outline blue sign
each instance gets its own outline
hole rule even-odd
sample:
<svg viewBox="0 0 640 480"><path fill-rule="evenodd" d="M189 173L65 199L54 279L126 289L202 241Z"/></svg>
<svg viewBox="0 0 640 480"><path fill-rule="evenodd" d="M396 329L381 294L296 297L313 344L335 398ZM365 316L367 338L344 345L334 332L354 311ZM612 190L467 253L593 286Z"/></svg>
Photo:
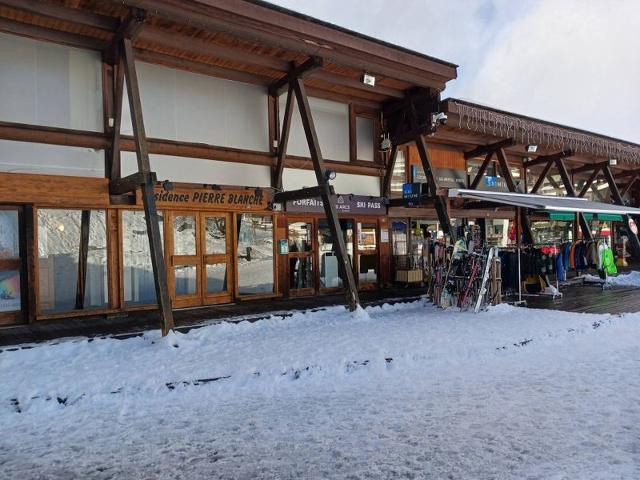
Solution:
<svg viewBox="0 0 640 480"><path fill-rule="evenodd" d="M495 176L485 176L484 178L484 182L485 186L494 187L497 185L497 177Z"/></svg>

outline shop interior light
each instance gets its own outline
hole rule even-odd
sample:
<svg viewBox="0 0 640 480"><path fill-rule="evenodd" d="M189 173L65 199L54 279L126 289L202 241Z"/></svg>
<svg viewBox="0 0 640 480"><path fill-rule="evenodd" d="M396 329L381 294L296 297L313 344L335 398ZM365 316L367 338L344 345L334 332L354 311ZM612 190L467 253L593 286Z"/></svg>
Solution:
<svg viewBox="0 0 640 480"><path fill-rule="evenodd" d="M612 166L616 166L618 162L618 160L614 158L610 158L609 161L609 165Z"/></svg>
<svg viewBox="0 0 640 480"><path fill-rule="evenodd" d="M527 144L526 147L526 152L529 153L535 153L537 150L538 146L534 144Z"/></svg>
<svg viewBox="0 0 640 480"><path fill-rule="evenodd" d="M57 226L57 230L60 232L64 232L65 228L64 224L62 223L61 223Z"/></svg>
<svg viewBox="0 0 640 480"><path fill-rule="evenodd" d="M333 170L328 169L328 170L325 171L325 180L328 181L334 180L336 177L337 173Z"/></svg>

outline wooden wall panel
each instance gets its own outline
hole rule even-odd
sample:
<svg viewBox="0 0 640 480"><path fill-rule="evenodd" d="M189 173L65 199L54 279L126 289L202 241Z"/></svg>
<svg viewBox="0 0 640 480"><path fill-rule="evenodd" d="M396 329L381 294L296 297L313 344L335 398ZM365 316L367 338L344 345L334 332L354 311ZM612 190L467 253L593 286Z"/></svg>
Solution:
<svg viewBox="0 0 640 480"><path fill-rule="evenodd" d="M433 144L428 144L428 151L434 168L441 168L465 170L466 169L466 165L463 151L457 150L443 145ZM421 161L416 146L412 144L408 147L409 153L409 166L413 165L422 166Z"/></svg>

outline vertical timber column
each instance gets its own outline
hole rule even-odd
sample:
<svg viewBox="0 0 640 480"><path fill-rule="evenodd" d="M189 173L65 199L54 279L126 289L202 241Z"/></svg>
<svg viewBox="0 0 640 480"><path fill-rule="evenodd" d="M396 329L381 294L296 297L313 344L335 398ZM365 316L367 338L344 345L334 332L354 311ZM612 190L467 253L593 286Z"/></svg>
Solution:
<svg viewBox="0 0 640 480"><path fill-rule="evenodd" d="M437 194L437 184L433 175L433 171L426 144L422 135L418 135L415 139L416 144L427 181L429 185L430 192L434 199L435 203L435 207L439 222L442 227L444 233L449 235L452 242L456 242L456 235L454 230L451 226L451 223L445 198L442 196Z"/></svg>
<svg viewBox="0 0 640 480"><path fill-rule="evenodd" d="M159 222L154 193L145 131L144 127L141 102L132 44L130 39L124 38L122 42L122 52L125 75L128 90L132 124L136 147L138 170L144 180L142 187L142 197L149 240L155 287L160 312L162 335L165 336L174 326L171 301L169 296L166 265L164 260L162 240L160 235Z"/></svg>
<svg viewBox="0 0 640 480"><path fill-rule="evenodd" d="M295 93L297 102L318 184L321 188L322 192L321 196L331 233L336 243L339 260L339 268L346 285L347 308L353 312L359 305L359 298L353 269L347 253L342 230L340 226L335 205L335 196L332 192L325 176L325 169L318 139L303 81L299 78L293 78L291 82Z"/></svg>
<svg viewBox="0 0 640 480"><path fill-rule="evenodd" d="M609 165L603 165L602 170L609 185L611 195L613 198L615 204L620 205L624 205L622 196L616 183ZM640 241L637 235L632 232L630 228L628 228L629 234L629 243L631 248L631 252L636 259L640 259ZM628 224L631 217L630 215L624 215L625 220Z"/></svg>

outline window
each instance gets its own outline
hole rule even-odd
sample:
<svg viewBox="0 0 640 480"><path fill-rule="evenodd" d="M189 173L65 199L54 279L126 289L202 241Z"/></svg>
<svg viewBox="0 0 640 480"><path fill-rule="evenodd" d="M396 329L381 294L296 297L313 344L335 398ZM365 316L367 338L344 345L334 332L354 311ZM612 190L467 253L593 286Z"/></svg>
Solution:
<svg viewBox="0 0 640 480"><path fill-rule="evenodd" d="M17 210L0 210L0 312L13 312L21 310L21 267L19 233L19 214Z"/></svg>
<svg viewBox="0 0 640 480"><path fill-rule="evenodd" d="M358 266L359 280L360 284L373 283L377 281L378 270L377 239L377 223L358 223L358 249L359 257Z"/></svg>
<svg viewBox="0 0 640 480"><path fill-rule="evenodd" d="M270 294L274 292L273 228L273 221L271 215L239 214L237 218L238 245L237 250L238 272L238 287L240 295Z"/></svg>
<svg viewBox="0 0 640 480"><path fill-rule="evenodd" d="M125 306L151 304L156 303L156 295L145 215L143 211L133 211L127 210L122 212L123 246L123 261L124 295ZM160 232L164 244L163 231L163 212L158 212L160 224Z"/></svg>
<svg viewBox="0 0 640 480"><path fill-rule="evenodd" d="M398 150L396 156L396 160L395 162L391 180L390 193L390 197L395 198L402 197L403 185L406 181L406 163L405 154L403 150Z"/></svg>
<svg viewBox="0 0 640 480"><path fill-rule="evenodd" d="M358 160L369 161L374 161L375 157L374 148L374 120L371 118L357 116L356 119L356 140L357 146L356 151Z"/></svg>
<svg viewBox="0 0 640 480"><path fill-rule="evenodd" d="M318 245L320 260L320 288L332 288L341 287L343 283L338 264L338 259L334 243L335 242L326 219L320 219L318 222ZM352 265L353 259L354 248L353 241L353 221L346 219L339 220L348 256Z"/></svg>
<svg viewBox="0 0 640 480"><path fill-rule="evenodd" d="M106 215L104 210L83 210L39 209L38 214L38 264L39 286L39 312L44 313L62 312L80 309L106 308L108 303L106 224ZM84 295L80 296L82 285L78 285L79 273L80 258L86 254L86 267ZM88 227L88 242L85 249L81 244L83 230Z"/></svg>

